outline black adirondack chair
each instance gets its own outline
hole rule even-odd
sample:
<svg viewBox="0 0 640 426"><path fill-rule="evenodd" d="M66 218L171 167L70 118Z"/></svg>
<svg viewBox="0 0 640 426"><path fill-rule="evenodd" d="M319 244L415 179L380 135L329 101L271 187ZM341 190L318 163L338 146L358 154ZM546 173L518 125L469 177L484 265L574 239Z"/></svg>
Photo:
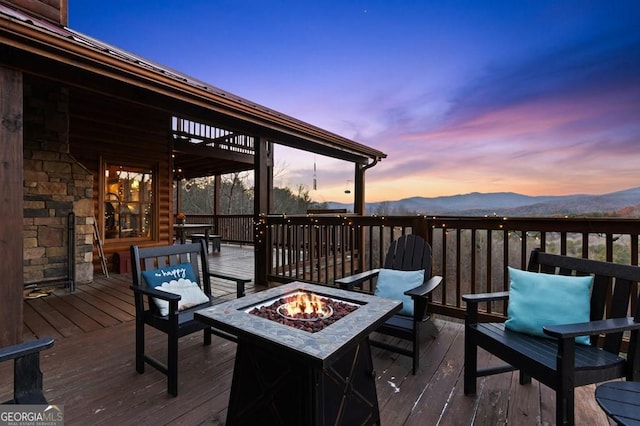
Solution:
<svg viewBox="0 0 640 426"><path fill-rule="evenodd" d="M54 342L53 338L49 337L0 348L0 362L14 360L14 375L13 380L14 388L13 397L11 400L3 402L3 404L46 404L47 402L43 392L43 380L42 373L40 369L40 352L51 347Z"/></svg>
<svg viewBox="0 0 640 426"><path fill-rule="evenodd" d="M431 247L422 237L415 235L404 235L391 243L384 262L383 268L406 271L425 270L424 281L422 285L403 293L411 297L414 305L413 316L397 314L393 316L377 329L376 332L411 341L411 349L371 339L371 345L383 348L412 358L412 369L414 376L419 368L419 343L430 318L428 310L428 303L431 299L431 293L442 282L442 277L438 276L431 277ZM339 279L335 281L342 289L363 291L362 284L379 275L380 269L375 269ZM435 336L436 328L431 324L431 334ZM376 286L372 286L369 290L373 293Z"/></svg>
<svg viewBox="0 0 640 426"><path fill-rule="evenodd" d="M193 244L179 244L168 246L141 248L135 245L131 245L132 273L133 284L131 288L134 292L136 316L136 371L144 374L145 362L168 376L168 393L176 397L178 388L178 338L200 331L204 331L204 345L210 345L214 334L235 341L235 337L218 330L214 330L208 326L194 319L194 312L212 305L214 301L211 290L211 276L236 282L238 298L244 295L244 285L252 279L227 276L209 272L206 249L204 241ZM189 262L197 278L199 286L209 299L208 302L182 310L178 310L178 303L182 296L147 286L142 274L144 270L148 271ZM165 364L145 353L145 324L167 334L167 363ZM167 301L169 305L168 314L163 316L152 298L156 298Z"/></svg>
<svg viewBox="0 0 640 426"><path fill-rule="evenodd" d="M638 333L640 329L640 313L637 302L640 267L543 253L537 249L531 253L528 270L532 272L582 276L593 275L594 279L591 294L590 322L575 324L547 326L543 327L544 333L557 339L536 337L506 329L503 323L479 322L478 303L508 300L509 292L464 295L462 299L466 302L464 391L467 395L476 393L476 381L478 377L510 371L519 370L520 384L529 384L532 377L556 391L556 421L558 425L574 424L574 387L625 377L628 380L640 380L640 345ZM504 360L508 365L478 370L477 365L477 350L478 346ZM575 336L590 336L591 346L575 344ZM628 332L629 338L627 343L623 338L623 332ZM607 307L607 295L611 296Z"/></svg>

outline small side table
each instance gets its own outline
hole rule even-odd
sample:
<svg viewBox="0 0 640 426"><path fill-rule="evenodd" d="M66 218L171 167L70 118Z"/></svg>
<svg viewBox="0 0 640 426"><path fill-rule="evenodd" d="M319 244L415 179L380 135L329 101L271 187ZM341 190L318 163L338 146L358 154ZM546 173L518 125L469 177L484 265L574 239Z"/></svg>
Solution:
<svg viewBox="0 0 640 426"><path fill-rule="evenodd" d="M605 413L620 425L627 425L640 426L640 382L620 381L614 381L601 384L596 388L595 395L596 400Z"/></svg>

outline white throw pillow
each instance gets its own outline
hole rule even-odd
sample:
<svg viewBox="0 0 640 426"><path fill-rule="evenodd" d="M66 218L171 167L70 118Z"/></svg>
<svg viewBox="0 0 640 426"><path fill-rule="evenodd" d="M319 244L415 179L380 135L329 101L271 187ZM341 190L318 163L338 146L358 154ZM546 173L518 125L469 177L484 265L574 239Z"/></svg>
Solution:
<svg viewBox="0 0 640 426"><path fill-rule="evenodd" d="M178 309L183 310L203 303L207 303L209 299L205 293L201 290L197 284L187 279L181 278L179 279L166 282L159 286L155 287L156 289L180 295L181 299L178 303ZM167 301L156 298L153 298L160 311L161 315L168 315L169 304Z"/></svg>

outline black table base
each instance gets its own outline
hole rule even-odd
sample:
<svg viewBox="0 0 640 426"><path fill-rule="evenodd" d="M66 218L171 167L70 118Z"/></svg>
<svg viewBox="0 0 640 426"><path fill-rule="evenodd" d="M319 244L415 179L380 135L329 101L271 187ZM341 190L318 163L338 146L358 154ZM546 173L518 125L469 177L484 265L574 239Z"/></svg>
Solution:
<svg viewBox="0 0 640 426"><path fill-rule="evenodd" d="M239 339L235 363L227 421L228 425L254 425L258 424L273 425L346 425L379 424L380 419L374 372L368 336L356 346L347 352L325 369L313 365L287 351L264 346L246 339Z"/></svg>

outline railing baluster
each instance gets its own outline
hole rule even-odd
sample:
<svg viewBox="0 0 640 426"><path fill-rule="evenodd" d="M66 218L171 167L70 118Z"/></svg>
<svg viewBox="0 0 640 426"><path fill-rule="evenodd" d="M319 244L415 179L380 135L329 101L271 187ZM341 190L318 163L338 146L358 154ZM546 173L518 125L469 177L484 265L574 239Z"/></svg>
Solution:
<svg viewBox="0 0 640 426"><path fill-rule="evenodd" d="M606 237L606 261L611 262L613 258L613 235L611 234L607 234Z"/></svg>
<svg viewBox="0 0 640 426"><path fill-rule="evenodd" d="M461 253L462 247L461 243L462 235L462 230L457 228L456 233L456 246L455 265L456 277L455 284L456 282L455 291L455 300L454 302L457 307L460 307L461 303L461 295L462 291L461 280Z"/></svg>
<svg viewBox="0 0 640 426"><path fill-rule="evenodd" d="M471 274L470 293L477 293L477 282L476 277L477 277L476 273L477 267L477 232L478 232L476 228L472 228L471 231L472 232L471 237Z"/></svg>
<svg viewBox="0 0 640 426"><path fill-rule="evenodd" d="M485 264L487 265L486 272L486 292L493 292L492 281L492 276L491 272L492 268L491 269L492 263L491 261L492 257L492 229L487 229L486 247L486 251ZM491 302L487 307L487 312L491 314L493 307Z"/></svg>
<svg viewBox="0 0 640 426"><path fill-rule="evenodd" d="M506 291L509 287L508 269L509 263L509 240L510 242L509 232L507 229L503 229L502 233L503 237L503 270L502 287L501 291ZM503 305L502 315L507 315L507 309L506 304Z"/></svg>
<svg viewBox="0 0 640 426"><path fill-rule="evenodd" d="M520 255L520 263L519 268L522 269L526 269L527 261L528 249L527 245L528 241L528 231L523 231L520 247L521 252Z"/></svg>

